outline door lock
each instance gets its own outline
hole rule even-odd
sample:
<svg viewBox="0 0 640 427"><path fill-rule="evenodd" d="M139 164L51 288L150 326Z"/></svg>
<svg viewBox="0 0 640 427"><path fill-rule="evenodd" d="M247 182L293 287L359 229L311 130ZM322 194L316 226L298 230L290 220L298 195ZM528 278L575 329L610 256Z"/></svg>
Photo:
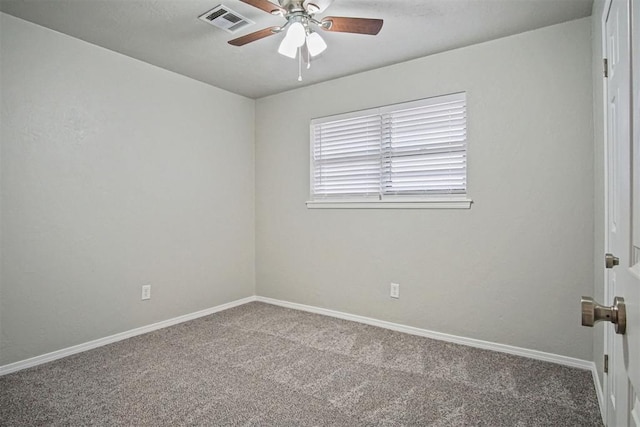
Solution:
<svg viewBox="0 0 640 427"><path fill-rule="evenodd" d="M594 324L599 321L609 321L615 325L615 332L618 334L624 335L626 330L626 308L624 298L620 297L615 297L613 306L609 307L599 304L590 297L583 296L581 299L582 319L582 325L584 326L593 327Z"/></svg>
<svg viewBox="0 0 640 427"><path fill-rule="evenodd" d="M613 255L613 254L609 253L605 254L605 268L610 269L614 267L619 265L619 258Z"/></svg>

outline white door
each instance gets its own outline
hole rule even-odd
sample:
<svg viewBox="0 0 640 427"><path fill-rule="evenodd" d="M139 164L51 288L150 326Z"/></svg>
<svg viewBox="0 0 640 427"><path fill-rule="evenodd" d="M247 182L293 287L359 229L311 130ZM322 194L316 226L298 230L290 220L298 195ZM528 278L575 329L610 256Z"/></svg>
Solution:
<svg viewBox="0 0 640 427"><path fill-rule="evenodd" d="M614 296L624 297L626 303L627 327L624 335L614 333L612 326L606 325L606 350L609 356L609 372L606 379L607 423L608 427L629 426L640 427L640 200L640 132L638 92L640 82L637 75L640 71L637 52L640 41L637 30L640 0L612 0L605 22L606 44L606 55L608 59L607 100L607 177L608 210L607 215L608 251L619 258L619 265L609 269L607 275L606 304L612 305ZM632 79L632 48L636 51L634 62L634 75ZM634 38L630 37L634 28ZM633 13L635 23L631 18Z"/></svg>

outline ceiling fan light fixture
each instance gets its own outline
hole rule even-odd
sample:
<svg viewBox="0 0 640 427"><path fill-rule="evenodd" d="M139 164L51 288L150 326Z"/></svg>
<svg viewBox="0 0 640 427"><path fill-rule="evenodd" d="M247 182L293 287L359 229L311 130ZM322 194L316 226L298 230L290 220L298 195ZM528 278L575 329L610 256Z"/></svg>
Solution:
<svg viewBox="0 0 640 427"><path fill-rule="evenodd" d="M290 23L286 33L278 49L278 52L283 55L293 59L297 56L298 48L304 45L306 38L306 29L302 22L297 20Z"/></svg>
<svg viewBox="0 0 640 427"><path fill-rule="evenodd" d="M311 32L307 37L306 41L308 50L310 55L314 57L318 55L323 52L327 48L327 44L319 34L315 32Z"/></svg>
<svg viewBox="0 0 640 427"><path fill-rule="evenodd" d="M282 40L279 46L278 51L281 55L294 59L295 59L299 47L294 44L292 39L287 36Z"/></svg>
<svg viewBox="0 0 640 427"><path fill-rule="evenodd" d="M307 69L311 64L311 58L322 54L327 48L327 44L321 36L315 30L319 26L321 30L333 32L372 35L377 35L383 26L383 19L336 16L328 16L319 20L313 17L317 13L322 13L334 0L278 0L278 4L273 0L238 0L268 13L281 15L286 21L285 25L265 28L229 41L228 43L234 46L241 46L275 34L285 33L283 38L278 47L278 53L292 59L298 58L299 78L300 82L303 57L307 63Z"/></svg>
<svg viewBox="0 0 640 427"><path fill-rule="evenodd" d="M297 47L301 47L305 43L306 37L306 30L304 25L300 21L295 21L290 25L285 38L291 39L289 41Z"/></svg>

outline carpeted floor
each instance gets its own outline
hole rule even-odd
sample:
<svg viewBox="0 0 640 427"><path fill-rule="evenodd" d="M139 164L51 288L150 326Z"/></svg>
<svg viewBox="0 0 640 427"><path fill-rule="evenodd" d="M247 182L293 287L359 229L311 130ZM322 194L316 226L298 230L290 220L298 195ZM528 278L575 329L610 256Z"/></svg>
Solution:
<svg viewBox="0 0 640 427"><path fill-rule="evenodd" d="M591 372L514 356L447 343L351 322L259 303L251 303L236 308L106 346L43 365L0 377L0 426L53 425L78 426L83 425L178 426L182 425L305 426L407 425L412 426L598 426L601 422Z"/></svg>

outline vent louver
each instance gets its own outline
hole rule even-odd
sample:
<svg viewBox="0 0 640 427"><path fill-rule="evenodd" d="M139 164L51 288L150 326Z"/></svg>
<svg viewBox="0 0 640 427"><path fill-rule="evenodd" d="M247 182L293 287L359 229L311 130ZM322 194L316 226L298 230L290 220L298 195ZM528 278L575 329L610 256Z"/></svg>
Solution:
<svg viewBox="0 0 640 427"><path fill-rule="evenodd" d="M199 19L212 25L222 29L230 33L234 33L243 28L254 24L254 22L225 6L221 4L199 16Z"/></svg>

